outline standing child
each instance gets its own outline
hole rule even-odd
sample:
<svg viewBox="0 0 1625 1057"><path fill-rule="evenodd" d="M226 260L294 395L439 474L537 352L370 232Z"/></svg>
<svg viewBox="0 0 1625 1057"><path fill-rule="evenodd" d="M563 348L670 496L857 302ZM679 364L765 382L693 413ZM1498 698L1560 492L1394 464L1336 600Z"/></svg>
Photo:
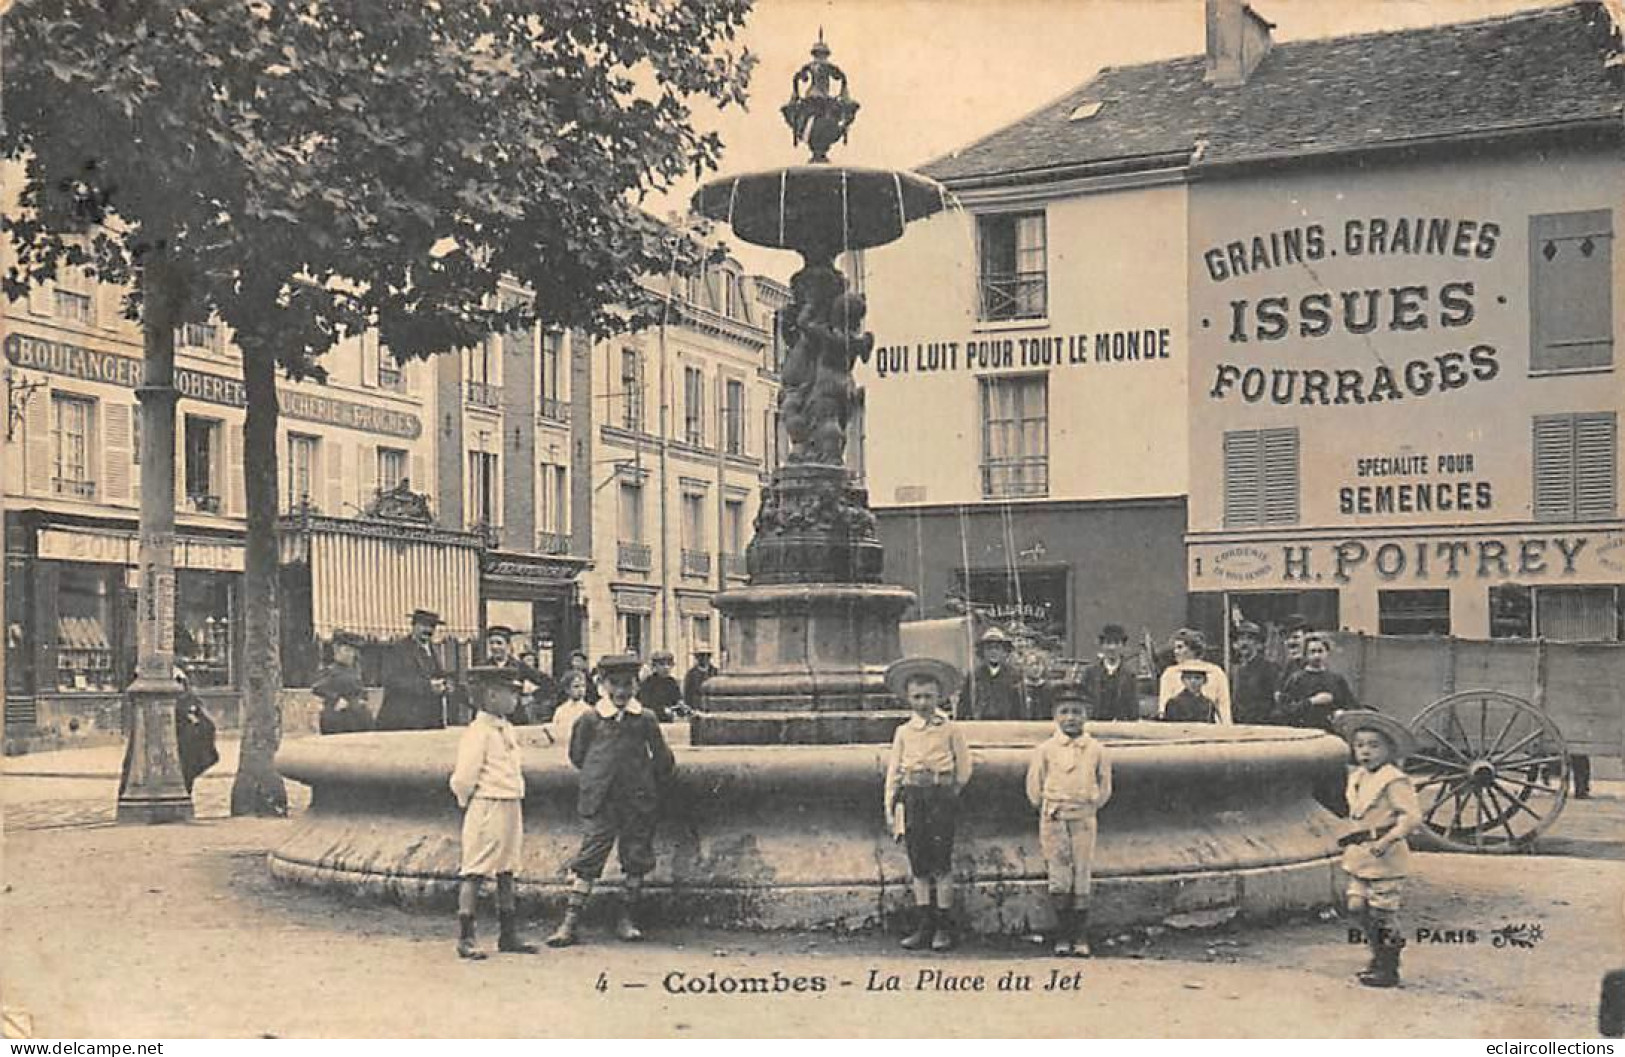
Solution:
<svg viewBox="0 0 1625 1057"><path fill-rule="evenodd" d="M565 699L561 701L554 712L548 730L554 740L568 751L575 722L583 715L592 711L592 706L586 702L588 678L584 673L572 671L565 675Z"/></svg>
<svg viewBox="0 0 1625 1057"><path fill-rule="evenodd" d="M1091 953L1086 934L1092 899L1092 862L1097 833L1096 814L1112 797L1112 769L1104 747L1085 732L1086 699L1081 692L1067 689L1059 692L1053 709L1057 732L1033 750L1026 778L1026 794L1039 813L1040 844L1046 861L1050 899L1057 926L1051 938L1055 955L1088 957Z"/></svg>
<svg viewBox="0 0 1625 1057"><path fill-rule="evenodd" d="M1168 722L1216 723L1218 718L1217 706L1213 700L1206 696L1205 689L1208 673L1205 669L1196 667L1182 667L1178 670L1182 689L1164 704L1161 719Z"/></svg>
<svg viewBox="0 0 1625 1057"><path fill-rule="evenodd" d="M1398 987L1400 953L1404 943L1398 920L1404 882L1409 870L1409 852L1406 837L1422 822L1416 789L1399 765L1415 748L1414 738L1402 723L1378 712L1358 710L1338 713L1332 720L1334 730L1351 743L1356 763L1346 783L1351 829L1339 842L1344 845L1342 867L1349 876L1347 907L1350 915L1361 922L1370 951L1370 963L1357 977L1362 985L1383 988Z"/></svg>
<svg viewBox="0 0 1625 1057"><path fill-rule="evenodd" d="M945 951L955 946L950 921L953 894L951 880L953 846L960 793L972 775L972 759L962 731L942 708L947 694L959 684L959 672L951 665L931 658L906 658L893 663L884 674L887 688L913 711L913 716L898 728L893 739L885 782L884 811L895 838L906 841L917 918L914 931L901 942L904 949L915 950L929 945L932 950Z"/></svg>
<svg viewBox="0 0 1625 1057"><path fill-rule="evenodd" d="M462 734L450 787L465 815L461 837L461 880L458 903L459 930L458 955L475 961L487 957L476 947L475 922L479 889L485 877L496 877L498 914L500 926L499 951L515 953L534 953L537 948L520 940L516 932L514 875L519 864L522 841L522 801L525 789L519 747L510 719L519 702L520 676L509 668L491 666L469 668L478 713Z"/></svg>
<svg viewBox="0 0 1625 1057"><path fill-rule="evenodd" d="M602 658L597 671L606 686L607 698L576 719L569 742L569 758L580 771L578 807L583 833L581 846L570 867L574 877L563 921L547 941L549 946L562 947L576 943L579 917L594 884L600 877L611 849L617 847L624 891L615 934L625 942L643 939L635 917L645 875L655 867L654 838L660 789L675 771L675 760L662 735L658 721L634 696L641 661L631 655Z"/></svg>

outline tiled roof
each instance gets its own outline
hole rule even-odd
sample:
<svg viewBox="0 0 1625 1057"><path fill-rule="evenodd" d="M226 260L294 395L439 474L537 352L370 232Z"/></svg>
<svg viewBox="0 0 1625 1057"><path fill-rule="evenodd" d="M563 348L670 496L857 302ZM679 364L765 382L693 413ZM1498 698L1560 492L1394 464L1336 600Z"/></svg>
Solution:
<svg viewBox="0 0 1625 1057"><path fill-rule="evenodd" d="M1473 22L1275 45L1243 86L1222 88L1205 85L1203 56L1106 69L1086 84L1025 118L922 168L924 174L951 184L968 178L1009 176L1098 164L1150 167L1156 155L1176 166L1193 155L1201 143L1200 164L1217 164L1272 157L1368 149L1442 137L1475 136L1524 128L1625 117L1625 92L1604 62L1616 49L1612 23L1599 2L1587 1ZM1073 111L1091 101L1102 104L1095 116L1071 121Z"/></svg>

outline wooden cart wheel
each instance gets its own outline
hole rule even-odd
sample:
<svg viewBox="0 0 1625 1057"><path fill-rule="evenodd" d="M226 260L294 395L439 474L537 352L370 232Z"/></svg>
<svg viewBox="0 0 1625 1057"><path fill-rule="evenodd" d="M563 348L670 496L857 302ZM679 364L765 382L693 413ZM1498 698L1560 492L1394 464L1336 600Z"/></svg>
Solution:
<svg viewBox="0 0 1625 1057"><path fill-rule="evenodd" d="M1546 714L1515 695L1491 690L1470 690L1449 695L1427 706L1411 723L1419 748L1404 766L1417 788L1426 830L1448 849L1479 852L1510 852L1524 849L1559 816L1567 800L1570 758L1560 731Z"/></svg>

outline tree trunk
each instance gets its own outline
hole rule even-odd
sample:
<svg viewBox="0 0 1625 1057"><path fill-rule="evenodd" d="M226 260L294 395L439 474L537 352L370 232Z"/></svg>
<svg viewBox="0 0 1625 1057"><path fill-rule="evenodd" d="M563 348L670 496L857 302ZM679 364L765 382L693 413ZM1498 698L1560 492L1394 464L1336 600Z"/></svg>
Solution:
<svg viewBox="0 0 1625 1057"><path fill-rule="evenodd" d="M247 528L243 606L245 633L243 693L243 731L238 768L231 796L231 815L285 816L289 810L285 783L275 769L274 759L281 737L278 573L279 569L277 431L279 412L276 385L276 359L269 351L244 340L242 354L247 406L243 466L247 513Z"/></svg>

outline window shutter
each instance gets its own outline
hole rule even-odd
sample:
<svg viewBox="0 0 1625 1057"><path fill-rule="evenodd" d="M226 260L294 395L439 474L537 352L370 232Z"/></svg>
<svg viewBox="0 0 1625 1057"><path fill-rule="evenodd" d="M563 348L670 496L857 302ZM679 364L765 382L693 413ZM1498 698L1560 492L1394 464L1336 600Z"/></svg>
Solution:
<svg viewBox="0 0 1625 1057"><path fill-rule="evenodd" d="M365 510L371 503L379 485L378 475L379 455L377 445L357 445L358 475L360 482L360 492L357 505ZM327 459L333 459L338 446L337 440L328 440L321 444ZM341 516L344 511L334 511L335 516Z"/></svg>
<svg viewBox="0 0 1625 1057"><path fill-rule="evenodd" d="M1572 519L1574 511L1573 483L1575 474L1574 430L1571 415L1535 416L1533 427L1533 515L1536 520L1559 521Z"/></svg>
<svg viewBox="0 0 1625 1057"><path fill-rule="evenodd" d="M422 456L414 451L410 457L410 475L409 479L411 491L421 494L430 494L431 490L425 474L425 464Z"/></svg>
<svg viewBox="0 0 1625 1057"><path fill-rule="evenodd" d="M345 479L344 466L346 446L336 438L325 445L325 459L328 484L327 494L326 513L332 516L343 516L345 510L344 483ZM319 472L319 468L313 468L313 472Z"/></svg>
<svg viewBox="0 0 1625 1057"><path fill-rule="evenodd" d="M48 391L41 389L35 391L28 402L25 416L26 438L25 473L28 493L35 495L48 495L51 491L52 459L52 439L50 416L51 396Z"/></svg>
<svg viewBox="0 0 1625 1057"><path fill-rule="evenodd" d="M1530 220L1530 252L1531 370L1558 370L1608 366L1613 362L1612 335L1613 238L1611 210L1599 210L1531 216Z"/></svg>
<svg viewBox="0 0 1625 1057"><path fill-rule="evenodd" d="M96 285L93 295L98 324L105 330L119 330L126 324L122 314L122 309L125 293L124 288L111 284L101 283Z"/></svg>
<svg viewBox="0 0 1625 1057"><path fill-rule="evenodd" d="M104 460L103 479L106 498L110 500L128 500L130 496L131 454L131 405L108 401L104 406Z"/></svg>
<svg viewBox="0 0 1625 1057"><path fill-rule="evenodd" d="M30 287L28 295L28 309L31 314L38 316L48 317L52 315L55 285L50 282L42 282Z"/></svg>
<svg viewBox="0 0 1625 1057"><path fill-rule="evenodd" d="M1299 447L1297 428L1280 428L1260 431L1262 482L1262 498L1261 503L1262 523L1270 525L1296 524L1299 518Z"/></svg>
<svg viewBox="0 0 1625 1057"><path fill-rule="evenodd" d="M243 463L245 448L245 426L227 421L218 426L218 433L223 434L225 463L221 468L220 477L225 483L224 510L228 516L240 517L246 514L245 471Z"/></svg>
<svg viewBox="0 0 1625 1057"><path fill-rule="evenodd" d="M1224 523L1226 527L1242 527L1259 525L1262 520L1262 447L1260 434L1256 431L1237 431L1225 433L1223 448L1224 470Z"/></svg>
<svg viewBox="0 0 1625 1057"><path fill-rule="evenodd" d="M141 445L143 441L141 426L142 407L138 403L128 405L129 420L131 425L130 468L130 488L132 496L139 496L142 476L141 463Z"/></svg>
<svg viewBox="0 0 1625 1057"><path fill-rule="evenodd" d="M1617 508L1617 460L1616 417L1614 413L1575 415L1575 520L1602 520L1614 518Z"/></svg>
<svg viewBox="0 0 1625 1057"><path fill-rule="evenodd" d="M356 340L360 355L361 385L372 389L377 387L379 370L381 362L379 345L375 333L369 331L362 334Z"/></svg>

